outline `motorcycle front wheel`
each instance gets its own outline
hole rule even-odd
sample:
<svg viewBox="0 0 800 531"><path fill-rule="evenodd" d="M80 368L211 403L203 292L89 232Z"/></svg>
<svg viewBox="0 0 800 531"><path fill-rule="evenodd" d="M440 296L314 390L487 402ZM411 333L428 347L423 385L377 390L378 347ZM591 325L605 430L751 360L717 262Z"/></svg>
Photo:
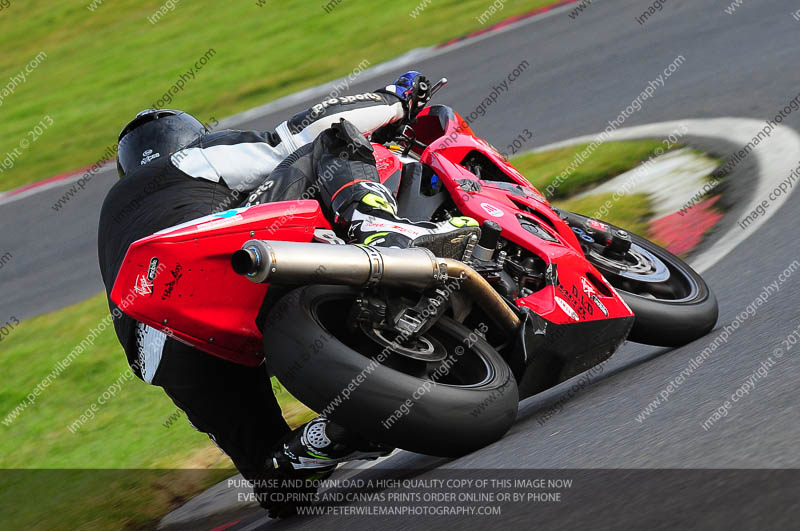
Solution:
<svg viewBox="0 0 800 531"><path fill-rule="evenodd" d="M609 257L595 245L589 246L586 257L597 268L619 293L635 314L635 321L628 339L635 342L652 345L674 347L685 345L709 333L715 326L718 316L718 304L715 296L703 278L681 259L659 246L635 234L630 234L632 243L630 250L622 257Z"/></svg>

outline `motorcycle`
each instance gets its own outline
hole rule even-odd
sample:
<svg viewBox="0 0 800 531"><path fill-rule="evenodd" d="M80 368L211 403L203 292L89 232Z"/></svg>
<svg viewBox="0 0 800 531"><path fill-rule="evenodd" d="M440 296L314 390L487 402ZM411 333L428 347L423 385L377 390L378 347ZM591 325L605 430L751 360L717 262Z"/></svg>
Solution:
<svg viewBox="0 0 800 531"><path fill-rule="evenodd" d="M497 150L476 135L453 108L431 104L393 142L372 145L381 182L396 194L400 214L414 221L439 221L466 215L481 223L480 235L461 242L464 251L460 259L438 257L422 246L403 249L348 245L336 235L315 199L301 199L226 210L164 230L131 244L110 297L132 317L215 356L248 366L265 366L302 403L369 440L429 455L458 457L500 439L514 423L519 401L552 387L608 359L627 340L654 345L678 347L709 333L717 321L717 301L704 280L679 258L651 242L604 222L554 208ZM444 78L432 88L434 94L447 82Z"/></svg>

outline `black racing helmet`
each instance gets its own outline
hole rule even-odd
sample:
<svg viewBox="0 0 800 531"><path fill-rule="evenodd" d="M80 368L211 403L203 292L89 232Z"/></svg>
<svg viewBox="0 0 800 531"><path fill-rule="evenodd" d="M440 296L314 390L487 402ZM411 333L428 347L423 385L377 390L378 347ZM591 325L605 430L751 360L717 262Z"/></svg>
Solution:
<svg viewBox="0 0 800 531"><path fill-rule="evenodd" d="M155 159L166 156L190 144L208 132L205 126L198 120L184 111L167 109L144 109L120 131L118 141L117 166L120 179L137 168L142 166Z"/></svg>

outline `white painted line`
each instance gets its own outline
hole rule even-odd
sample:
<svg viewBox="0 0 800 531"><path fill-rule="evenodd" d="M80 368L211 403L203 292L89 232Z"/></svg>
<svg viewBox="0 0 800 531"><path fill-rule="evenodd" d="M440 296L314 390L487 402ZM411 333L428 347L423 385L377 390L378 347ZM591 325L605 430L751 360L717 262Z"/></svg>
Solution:
<svg viewBox="0 0 800 531"><path fill-rule="evenodd" d="M766 126L764 121L740 118L726 117L711 119L691 119L657 123L618 129L609 135L608 141L615 141L648 138L664 139L676 130L686 127L690 136L718 138L743 148ZM751 200L745 208L745 212L751 212L762 202L779 183L788 177L800 161L800 136L792 127L778 126L767 140L763 141L751 151L750 156L755 158L759 172L752 179L755 189ZM789 194L783 194L771 203L766 215L759 217L745 231L734 225L717 238L717 242L713 247L690 258L689 263L698 272L706 271L733 250L772 217L788 199ZM579 144L592 142L598 134L579 137L537 148L533 152L539 152Z"/></svg>
<svg viewBox="0 0 800 531"><path fill-rule="evenodd" d="M85 172L82 172L67 178L61 179L40 185L24 191L11 195L7 192L0 195L0 206L9 203L25 198L50 189L68 185L78 181L82 178ZM107 163L99 168L92 176L93 179L106 172L111 171L116 169L116 163Z"/></svg>

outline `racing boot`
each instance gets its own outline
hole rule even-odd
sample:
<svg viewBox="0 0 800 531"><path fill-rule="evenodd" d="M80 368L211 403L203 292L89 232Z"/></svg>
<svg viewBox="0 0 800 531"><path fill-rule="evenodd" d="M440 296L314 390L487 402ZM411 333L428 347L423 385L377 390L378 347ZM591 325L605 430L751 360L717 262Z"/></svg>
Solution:
<svg viewBox="0 0 800 531"><path fill-rule="evenodd" d="M324 417L318 417L290 433L278 444L272 458L273 466L278 469L304 471L315 474L332 472L338 464L348 461L362 459L375 459L389 454L393 449L369 442L351 434L343 428Z"/></svg>
<svg viewBox="0 0 800 531"><path fill-rule="evenodd" d="M390 455L393 449L370 442L350 434L343 428L323 417L318 417L286 435L276 446L262 476L254 481L254 490L259 501L273 519L296 515L297 507L307 505L315 501L320 481L330 476L339 464L349 461L362 459L371 460Z"/></svg>
<svg viewBox="0 0 800 531"><path fill-rule="evenodd" d="M462 260L472 236L476 242L480 235L480 229L476 220L469 217L454 217L442 222L415 222L398 217L396 204L390 192L380 184L372 183L363 183L368 190L354 207L350 216L348 235L351 240L372 246L407 248L408 247L426 247L438 257Z"/></svg>

